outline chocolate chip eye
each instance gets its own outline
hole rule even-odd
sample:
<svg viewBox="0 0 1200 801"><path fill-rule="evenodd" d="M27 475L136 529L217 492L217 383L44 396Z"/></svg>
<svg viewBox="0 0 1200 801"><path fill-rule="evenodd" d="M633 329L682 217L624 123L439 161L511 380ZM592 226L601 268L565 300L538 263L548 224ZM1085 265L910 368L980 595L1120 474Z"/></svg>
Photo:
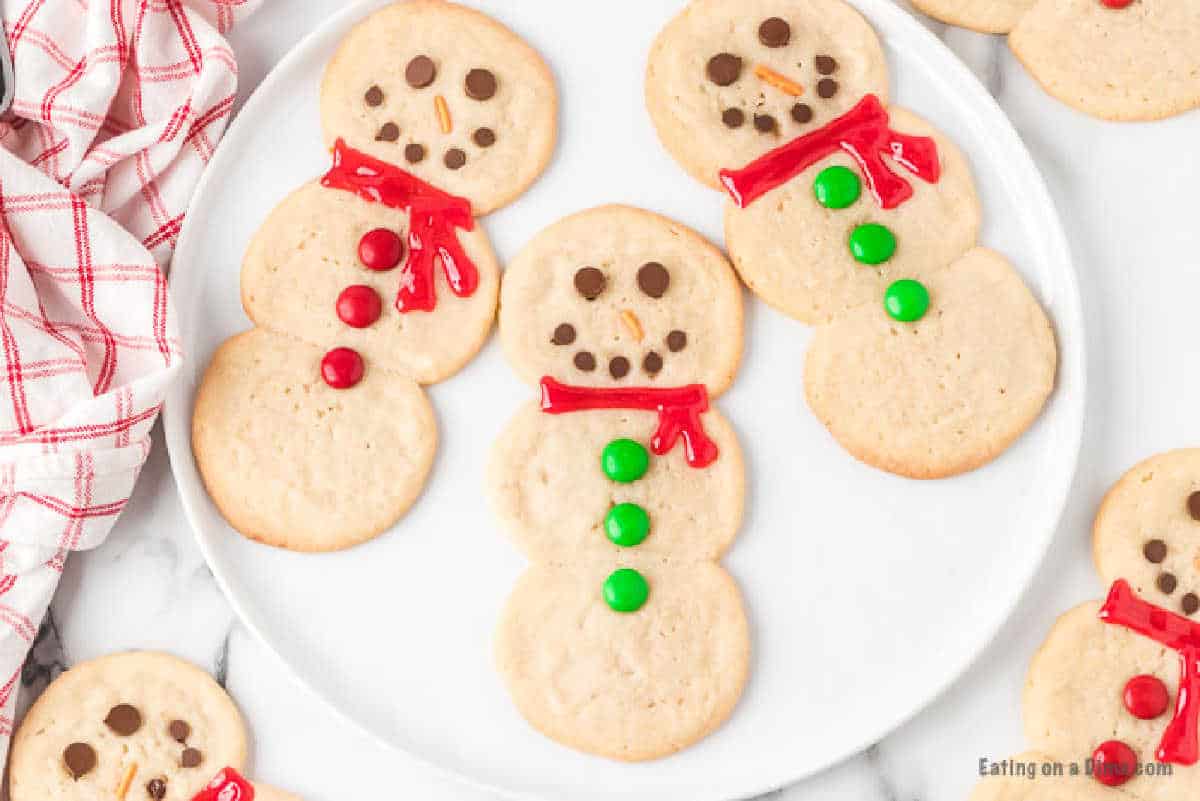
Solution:
<svg viewBox="0 0 1200 801"><path fill-rule="evenodd" d="M637 283L642 292L653 298L661 298L667 290L670 284L670 274L663 265L657 262L649 262L640 267L637 274Z"/></svg>
<svg viewBox="0 0 1200 801"><path fill-rule="evenodd" d="M475 144L482 148L487 148L492 146L496 140L496 134L492 129L485 127L481 127L475 131L472 137Z"/></svg>
<svg viewBox="0 0 1200 801"><path fill-rule="evenodd" d="M1200 491L1197 491L1190 494L1186 502L1187 509L1189 514L1193 520L1200 521Z"/></svg>
<svg viewBox="0 0 1200 801"><path fill-rule="evenodd" d="M775 131L777 127L777 123L774 117L770 115L760 114L754 117L754 128L761 133L771 133Z"/></svg>
<svg viewBox="0 0 1200 801"><path fill-rule="evenodd" d="M142 718L139 710L128 704L120 704L111 708L104 722L114 733L120 736L129 736L140 730L142 723Z"/></svg>
<svg viewBox="0 0 1200 801"><path fill-rule="evenodd" d="M609 367L610 375L615 379L622 379L630 372L630 364L628 359L619 355L610 360Z"/></svg>
<svg viewBox="0 0 1200 801"><path fill-rule="evenodd" d="M654 375L661 371L663 367L663 358L656 352L652 351L647 353L643 360L643 368L649 375Z"/></svg>
<svg viewBox="0 0 1200 801"><path fill-rule="evenodd" d="M743 63L741 58L728 53L722 53L712 57L708 62L706 71L710 81L719 86L729 86L739 79Z"/></svg>
<svg viewBox="0 0 1200 801"><path fill-rule="evenodd" d="M791 110L791 115L794 121L800 124L806 124L812 121L814 114L812 109L808 104L802 103L796 103Z"/></svg>
<svg viewBox="0 0 1200 801"><path fill-rule="evenodd" d="M591 372L595 370L596 362L594 355L587 351L579 351L574 358L574 364L576 368L583 372Z"/></svg>
<svg viewBox="0 0 1200 801"><path fill-rule="evenodd" d="M400 129L395 123L389 122L381 126L375 137L376 141L391 142L397 141L400 135Z"/></svg>
<svg viewBox="0 0 1200 801"><path fill-rule="evenodd" d="M465 80L465 91L470 98L480 101L485 101L491 99L497 91L497 80L494 74L487 69L477 68L469 71Z"/></svg>
<svg viewBox="0 0 1200 801"><path fill-rule="evenodd" d="M724 111L722 115L722 122L728 127L734 129L741 127L745 121L745 114L741 109L731 108Z"/></svg>
<svg viewBox="0 0 1200 801"><path fill-rule="evenodd" d="M606 286L606 279L604 275L599 269L590 266L579 269L574 275L574 284L579 294L589 301L593 300L603 292Z"/></svg>
<svg viewBox="0 0 1200 801"><path fill-rule="evenodd" d="M168 732L172 739L179 743L185 743L190 735L191 729L190 725L186 722L182 720L173 720L168 727Z"/></svg>
<svg viewBox="0 0 1200 801"><path fill-rule="evenodd" d="M382 104L384 100L384 94L381 88L377 85L373 85L364 93L364 100L367 105L371 107L376 107Z"/></svg>
<svg viewBox="0 0 1200 801"><path fill-rule="evenodd" d="M425 88L433 83L437 75L436 65L428 56L420 55L415 57L408 63L405 73L406 81L414 88Z"/></svg>
<svg viewBox="0 0 1200 801"><path fill-rule="evenodd" d="M680 330L673 330L668 335L666 339L666 343L669 350L674 353L680 352L686 348L687 344L687 336L685 332Z"/></svg>
<svg viewBox="0 0 1200 801"><path fill-rule="evenodd" d="M444 159L444 163L447 168L453 170L457 170L463 167L466 162L466 155L464 151L458 148L452 148L446 152Z"/></svg>
<svg viewBox="0 0 1200 801"><path fill-rule="evenodd" d="M817 95L823 99L829 99L833 97L837 94L839 87L838 82L830 78L822 78L817 85Z"/></svg>
<svg viewBox="0 0 1200 801"><path fill-rule="evenodd" d="M818 73L822 75L829 75L835 72L838 66L837 62L833 57L826 55L817 55L814 60L814 64Z"/></svg>
<svg viewBox="0 0 1200 801"><path fill-rule="evenodd" d="M406 160L410 163L418 163L425 159L426 152L425 147L420 144L413 143L406 146L404 153Z"/></svg>
<svg viewBox="0 0 1200 801"><path fill-rule="evenodd" d="M762 22L758 30L758 36L761 43L770 48L777 48L785 46L789 43L791 32L790 26L784 19L773 17Z"/></svg>
<svg viewBox="0 0 1200 801"><path fill-rule="evenodd" d="M553 345L563 346L572 344L576 338L576 330L570 323L562 323L555 328L551 341Z"/></svg>
<svg viewBox="0 0 1200 801"><path fill-rule="evenodd" d="M73 779L77 780L92 771L98 762L95 750L89 744L76 742L67 746L63 753L63 762Z"/></svg>

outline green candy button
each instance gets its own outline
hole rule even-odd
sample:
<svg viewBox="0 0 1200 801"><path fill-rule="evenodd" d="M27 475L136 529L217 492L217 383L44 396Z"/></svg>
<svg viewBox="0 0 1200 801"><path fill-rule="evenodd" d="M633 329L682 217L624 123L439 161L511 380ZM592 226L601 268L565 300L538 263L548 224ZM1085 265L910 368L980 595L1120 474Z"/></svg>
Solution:
<svg viewBox="0 0 1200 801"><path fill-rule="evenodd" d="M852 255L858 262L870 265L876 265L887 261L894 255L896 248L896 240L891 231L884 226L874 223L862 224L854 229L850 236L849 244Z"/></svg>
<svg viewBox="0 0 1200 801"><path fill-rule="evenodd" d="M647 581L638 571L628 568L623 568L615 571L605 580L603 587L604 599L611 609L618 612L634 612L641 608L647 600L649 589Z"/></svg>
<svg viewBox="0 0 1200 801"><path fill-rule="evenodd" d="M639 545L647 536L650 528L650 522L647 512L639 505L632 503L621 503L612 507L605 518L605 529L608 539L614 544L624 547L631 547Z"/></svg>
<svg viewBox="0 0 1200 801"><path fill-rule="evenodd" d="M629 483L640 479L647 471L649 464L649 454L645 447L634 440L621 438L614 440L607 444L602 453L602 468L607 478L620 483Z"/></svg>
<svg viewBox="0 0 1200 801"><path fill-rule="evenodd" d="M930 297L928 291L920 282L910 279L901 279L889 286L885 293L884 305L887 312L893 319L903 322L914 322L920 320L927 312L930 302Z"/></svg>
<svg viewBox="0 0 1200 801"><path fill-rule="evenodd" d="M817 201L824 207L832 209L844 209L857 201L861 194L861 182L857 174L852 170L844 166L832 166L821 171L815 179L813 187Z"/></svg>

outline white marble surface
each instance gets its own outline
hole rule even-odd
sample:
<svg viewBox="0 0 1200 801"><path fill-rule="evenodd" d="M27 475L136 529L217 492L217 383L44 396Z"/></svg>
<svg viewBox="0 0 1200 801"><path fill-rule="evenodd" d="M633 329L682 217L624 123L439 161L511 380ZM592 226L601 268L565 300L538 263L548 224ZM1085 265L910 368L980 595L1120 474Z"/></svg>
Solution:
<svg viewBox="0 0 1200 801"><path fill-rule="evenodd" d="M1200 112L1152 125L1108 125L1078 115L1043 96L999 40L930 24L975 70L1010 115L1044 173L1067 228L1083 288L1090 352L1090 398L1081 467L1057 540L1025 601L968 675L937 703L867 752L815 778L767 796L792 801L963 801L975 780L979 757L1002 758L1023 748L1018 701L1027 661L1059 611L1102 592L1088 557L1090 520L1106 487L1136 460L1153 452L1200 442L1200 314L1200 221L1194 187L1200 186ZM238 624L205 566L184 520L160 441L140 481L134 500L104 547L72 558L26 678L34 692L62 666L117 649L158 648L175 652L215 671L239 701L255 733L255 777L301 792L310 801L387 797L456 801L482 801L495 797L432 772L377 745L292 683L285 670ZM339 0L276 0L234 33L244 97L297 39L340 5ZM946 603L970 603L970 586L959 596ZM980 509L980 515L1004 514L1002 509Z"/></svg>

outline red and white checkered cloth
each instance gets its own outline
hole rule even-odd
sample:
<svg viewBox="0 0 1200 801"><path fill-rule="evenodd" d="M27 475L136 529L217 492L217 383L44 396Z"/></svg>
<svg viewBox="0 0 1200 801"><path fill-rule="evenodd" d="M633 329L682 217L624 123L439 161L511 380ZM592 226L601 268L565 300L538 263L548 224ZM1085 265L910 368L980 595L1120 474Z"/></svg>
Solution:
<svg viewBox="0 0 1200 801"><path fill-rule="evenodd" d="M0 768L11 736L18 675L70 551L99 546L124 507L150 447L150 434L167 386L177 371L182 356L164 275L193 190L228 120L236 93L236 63L222 34L255 3L250 0L0 0L0 13L15 69L16 91L13 109L0 120L0 363L5 366L0 378Z"/></svg>

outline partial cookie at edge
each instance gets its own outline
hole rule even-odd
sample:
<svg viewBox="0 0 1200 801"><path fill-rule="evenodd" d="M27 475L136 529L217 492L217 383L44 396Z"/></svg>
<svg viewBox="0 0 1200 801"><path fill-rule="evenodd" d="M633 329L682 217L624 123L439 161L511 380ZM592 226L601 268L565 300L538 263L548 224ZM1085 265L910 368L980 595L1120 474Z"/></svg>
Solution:
<svg viewBox="0 0 1200 801"><path fill-rule="evenodd" d="M1015 27L1021 18L1034 4L1037 0L912 0L914 6L924 13L946 23L985 33L1007 33Z"/></svg>
<svg viewBox="0 0 1200 801"><path fill-rule="evenodd" d="M1153 120L1175 115L1200 105L1200 47L1195 46L1200 33L1200 3L1173 0L1141 0L1121 9L1110 9L1097 0L1040 0L1013 30L1008 40L1012 51L1047 92L1076 109L1102 118L1119 121Z"/></svg>
<svg viewBox="0 0 1200 801"><path fill-rule="evenodd" d="M85 801L110 796L133 765L138 788L154 777L165 780L172 797L189 798L203 787L220 766L243 770L247 756L247 733L240 713L231 698L205 671L166 653L130 652L101 657L72 667L51 683L27 713L13 740L8 769L10 793L13 801ZM74 780L65 765L64 750L76 741L93 749L94 766ZM182 720L189 728L186 746L167 735L171 721ZM202 762L195 768L182 768L180 760L184 747L195 747ZM115 707L127 704L135 710L114 727L106 723Z"/></svg>
<svg viewBox="0 0 1200 801"><path fill-rule="evenodd" d="M1181 449L1152 456L1127 471L1106 494L1095 519L1093 534L1093 556L1097 571L1106 585L1120 579L1127 580L1140 597L1168 610L1200 621L1200 517L1200 449Z"/></svg>

